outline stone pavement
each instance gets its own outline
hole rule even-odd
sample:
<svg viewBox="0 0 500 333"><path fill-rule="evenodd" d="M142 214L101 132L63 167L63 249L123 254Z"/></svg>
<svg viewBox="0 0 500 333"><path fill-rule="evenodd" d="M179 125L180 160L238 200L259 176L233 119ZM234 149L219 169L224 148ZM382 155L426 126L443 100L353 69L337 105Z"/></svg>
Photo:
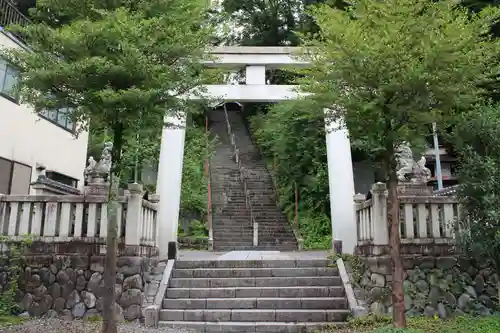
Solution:
<svg viewBox="0 0 500 333"><path fill-rule="evenodd" d="M179 254L179 260L188 261L197 261L220 260L311 260L326 259L330 253L329 251L311 251L291 252L269 251L242 251L220 252L199 251L181 250Z"/></svg>

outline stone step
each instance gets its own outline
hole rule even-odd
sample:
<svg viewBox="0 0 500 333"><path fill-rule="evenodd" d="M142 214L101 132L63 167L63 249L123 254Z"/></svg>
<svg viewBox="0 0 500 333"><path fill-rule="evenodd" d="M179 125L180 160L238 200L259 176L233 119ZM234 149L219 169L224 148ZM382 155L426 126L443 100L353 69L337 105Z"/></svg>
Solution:
<svg viewBox="0 0 500 333"><path fill-rule="evenodd" d="M343 297L335 298L329 297L295 298L262 298L201 298L193 299L189 298L163 299L163 309L310 309L314 310L321 309L347 309L347 300Z"/></svg>
<svg viewBox="0 0 500 333"><path fill-rule="evenodd" d="M249 222L244 224L240 222L245 222L242 216L235 217L238 219L229 219L226 217L219 219L218 220L216 215L214 218L215 221L213 226L222 227L239 227L243 225L245 228L249 228L251 226L253 231L253 223L250 223L250 220L246 220L246 222ZM277 231L290 231L292 230L282 225L277 225L272 222L282 222L287 220L272 219L274 220L266 220L256 221L259 225L259 230L276 232Z"/></svg>
<svg viewBox="0 0 500 333"><path fill-rule="evenodd" d="M274 242L279 243L286 242L295 241L295 237L291 231L275 229L265 230L259 227L259 241L268 242ZM214 227L214 233L221 237L228 242L235 241L239 240L230 237L235 236L241 235L244 236L253 236L253 229L240 229L236 225L234 228L228 225L221 227L222 226ZM275 237L277 232L281 232L279 238Z"/></svg>
<svg viewBox="0 0 500 333"><path fill-rule="evenodd" d="M341 322L346 320L350 313L350 310L338 309L162 309L160 312L160 321L190 321L223 322Z"/></svg>
<svg viewBox="0 0 500 333"><path fill-rule="evenodd" d="M267 214L267 212L254 212L253 215L256 220L260 223L272 225L272 222L278 221L282 222L287 220L285 216L280 214ZM249 216L249 213L246 211L244 206L242 206L239 211L227 211L224 209L220 209L222 210L216 212L219 216L223 214L225 220L230 221L236 218L241 218L245 216ZM278 225L274 224L277 226L283 226L279 224Z"/></svg>
<svg viewBox="0 0 500 333"><path fill-rule="evenodd" d="M259 240L259 244L258 247L263 248L270 248L289 249L291 252L297 246L296 241L291 240L289 241L283 241L279 240L279 242L272 241L266 242Z"/></svg>
<svg viewBox="0 0 500 333"><path fill-rule="evenodd" d="M237 241L229 241L224 238L220 238L219 236L214 235L214 246L219 247L225 246L226 247L234 246L235 247L239 247L243 246L245 247L249 247L253 246L253 236L250 237L245 235L239 236L236 237L242 237ZM232 236L235 237L237 236Z"/></svg>
<svg viewBox="0 0 500 333"><path fill-rule="evenodd" d="M296 246L296 241L292 239L288 240L281 240L283 239L266 241L259 238L258 245L260 247L268 248L273 247L291 247Z"/></svg>
<svg viewBox="0 0 500 333"><path fill-rule="evenodd" d="M236 251L248 251L255 250L255 249L252 244L252 241L248 242L250 243L246 245L222 245L224 244L218 245L218 244L214 238L214 250L217 251L223 252Z"/></svg>
<svg viewBox="0 0 500 333"><path fill-rule="evenodd" d="M213 226L214 229L218 229L222 231L224 230L229 231L253 231L253 226L249 221L249 225L243 226L237 223L232 223L228 221L226 222L214 221ZM258 226L259 234L267 232L275 233L276 232L290 232L291 235L293 232L287 228L280 226L274 226L270 224L265 224L258 221Z"/></svg>
<svg viewBox="0 0 500 333"><path fill-rule="evenodd" d="M172 278L215 278L219 277L223 278L236 277L286 277L309 276L338 276L338 269L333 267L308 267L300 269L292 268L206 268L184 269L174 269L172 273Z"/></svg>
<svg viewBox="0 0 500 333"><path fill-rule="evenodd" d="M214 218L213 227L221 230L234 231L232 230L244 231L253 230L253 223L250 222L250 220L244 220L243 217L239 217L238 219L230 221L225 218L223 219L218 219L216 215ZM294 232L290 229L280 225L274 225L270 222L258 222L257 220L258 225L259 233L270 232L275 233L279 232L281 237L281 233L285 233L289 232L291 234ZM282 222L278 221L274 220L277 222Z"/></svg>
<svg viewBox="0 0 500 333"><path fill-rule="evenodd" d="M220 216L223 214L228 214L221 211L214 212L214 220L220 221L221 224L229 224L238 225L239 222L245 221L245 217L247 218L246 222L250 223L249 219L250 215L246 212L241 212L237 215L233 214L225 216ZM256 221L260 225L264 227L284 228L288 229L289 227L281 224L277 224L274 222L280 222L287 221L284 216L268 217L268 218L260 216L253 214ZM247 226L250 224L246 224Z"/></svg>
<svg viewBox="0 0 500 333"><path fill-rule="evenodd" d="M289 286L291 287L238 287L216 288L168 288L167 290L166 297L170 299L185 298L231 298L240 297L244 298L249 297L277 297L284 298L307 297L345 297L345 292L343 286L332 286Z"/></svg>
<svg viewBox="0 0 500 333"><path fill-rule="evenodd" d="M264 208L252 209L254 217L257 217L263 221L270 222L277 220L282 220L287 218L283 213L279 212L274 212L272 211L278 208L270 207L268 208ZM230 204L233 206L231 208L223 207L217 212L219 215L223 213L228 217L240 217L244 214L249 214L249 210L246 207L244 203L239 204L238 203L234 204Z"/></svg>
<svg viewBox="0 0 500 333"><path fill-rule="evenodd" d="M232 227L214 227L214 236L220 237L224 239L226 241L231 241L230 237L235 236L251 236L253 240L253 231L251 230L246 230L238 229L238 227L230 228ZM232 239L237 242L239 240L237 239Z"/></svg>
<svg viewBox="0 0 500 333"><path fill-rule="evenodd" d="M302 276L300 277L261 277L239 278L174 278L170 280L169 286L173 288L203 288L226 287L263 287L296 286L338 286L342 284L339 276Z"/></svg>
<svg viewBox="0 0 500 333"><path fill-rule="evenodd" d="M219 216L222 220L230 222L236 219L240 219L245 216L249 217L249 213L243 205L240 212L232 211L228 212L223 209L217 210L217 208L214 208L214 216ZM275 216L270 215L266 216L267 214L263 212L259 212L259 214L253 213L254 217L259 219L257 222L264 224L272 225L281 227L283 225L277 224L279 225L273 224L276 220L280 221L287 220L285 216L276 214ZM226 214L222 216L222 214Z"/></svg>
<svg viewBox="0 0 500 333"><path fill-rule="evenodd" d="M235 233L227 232L214 232L214 239L220 244L238 244L242 241L246 241L251 239L253 243L253 233L246 232L242 233L234 232ZM259 233L258 245L274 245L285 244L292 244L296 242L296 240L292 234L287 234L283 236L278 239L276 239L274 235L263 235ZM233 238L235 237L240 237L243 239Z"/></svg>
<svg viewBox="0 0 500 333"><path fill-rule="evenodd" d="M261 211L268 214L278 215L279 216L284 214L276 209L280 208L276 205L276 202L272 199L271 198L267 199L260 197L258 202L253 197L251 200L252 207L253 211ZM235 204L246 205L246 201L244 199L240 201L235 201L231 199L232 200L227 202L231 204L225 207L223 207L229 211L230 211L234 208L232 204Z"/></svg>
<svg viewBox="0 0 500 333"><path fill-rule="evenodd" d="M213 227L221 228L237 228L243 226L247 229L251 227L253 231L253 224L250 220L250 216L237 215L233 215L221 217L219 216L223 213L214 214ZM271 220L258 219L260 217L254 217L254 218L258 224L259 230L263 231L280 232L278 233L287 232L292 232L292 228L284 225L289 223L286 219L279 219L275 218Z"/></svg>
<svg viewBox="0 0 500 333"><path fill-rule="evenodd" d="M333 262L332 260L324 259L312 259L310 260L301 259L297 260L179 260L175 261L174 269L194 269L202 267L205 268L294 268L317 267L327 267L332 266Z"/></svg>
<svg viewBox="0 0 500 333"><path fill-rule="evenodd" d="M278 244L254 246L249 244L250 245L239 246L241 245L223 245L225 244L217 245L214 240L214 249L221 252L238 251L280 251L289 252L297 250L297 244ZM253 242L248 242L251 243Z"/></svg>
<svg viewBox="0 0 500 333"><path fill-rule="evenodd" d="M214 238L218 245L219 244L234 244L239 245L237 244L245 243L245 244L249 241L253 242L253 234L251 233L243 233L245 232L237 233L239 232L231 233L224 233L214 232ZM240 237L238 238L233 238L233 240L230 240L225 237Z"/></svg>
<svg viewBox="0 0 500 333"><path fill-rule="evenodd" d="M159 324L162 327L176 328L190 330L201 333L286 333L310 333L315 332L332 327L342 328L346 323L338 322L305 322L301 323L285 322L215 322L193 321L160 321Z"/></svg>
<svg viewBox="0 0 500 333"><path fill-rule="evenodd" d="M264 250L268 250L275 247L278 248L284 248L291 247L295 246L296 241L293 240L285 241L280 240L276 241L269 241L267 242L259 240L259 244L257 246L253 246L253 238L239 241L233 241L221 240L217 241L217 239L214 235L214 241L216 246L219 247L223 246L230 247L241 246L243 245L248 248L247 250L251 251Z"/></svg>

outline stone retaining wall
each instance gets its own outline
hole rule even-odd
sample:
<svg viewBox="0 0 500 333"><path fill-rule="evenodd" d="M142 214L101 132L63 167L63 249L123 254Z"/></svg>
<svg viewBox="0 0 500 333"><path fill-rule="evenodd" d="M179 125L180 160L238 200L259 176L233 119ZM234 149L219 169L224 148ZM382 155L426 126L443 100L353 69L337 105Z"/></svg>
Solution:
<svg viewBox="0 0 500 333"><path fill-rule="evenodd" d="M405 307L407 315L423 315L445 318L466 313L485 315L491 314L498 301L498 293L496 288L498 281L498 276L487 265L478 263L468 259L455 256L413 256L404 256L405 279L404 283L405 293ZM391 287L392 279L390 258L386 256L369 256L360 258L364 266L355 292L357 296L365 301L373 313L383 314L392 312Z"/></svg>
<svg viewBox="0 0 500 333"><path fill-rule="evenodd" d="M104 261L104 255L59 255L33 254L25 257L26 265L21 274L18 294L21 310L26 315L34 317L47 316L67 319L82 318L101 315L104 289L103 283ZM115 312L119 320L136 320L142 318L142 309L147 303L147 297L158 283L158 275L162 275L157 272L158 264L156 257L136 256L119 256L117 263L117 271L115 289ZM5 289L6 278L8 267L0 267L0 285Z"/></svg>

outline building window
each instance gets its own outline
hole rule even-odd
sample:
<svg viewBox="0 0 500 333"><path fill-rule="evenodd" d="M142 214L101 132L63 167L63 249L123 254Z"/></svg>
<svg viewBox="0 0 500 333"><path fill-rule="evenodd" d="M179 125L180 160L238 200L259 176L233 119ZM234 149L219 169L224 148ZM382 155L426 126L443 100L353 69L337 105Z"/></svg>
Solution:
<svg viewBox="0 0 500 333"><path fill-rule="evenodd" d="M78 184L78 180L54 171L46 171L46 174L47 178L72 187L77 189Z"/></svg>
<svg viewBox="0 0 500 333"><path fill-rule="evenodd" d="M47 110L40 113L40 116L61 127L73 133L75 129L75 125L71 118L71 108L61 108L56 110Z"/></svg>
<svg viewBox="0 0 500 333"><path fill-rule="evenodd" d="M4 60L0 60L0 94L5 97L17 103L19 99L19 91L17 86L19 79L20 71L16 68L9 64Z"/></svg>
<svg viewBox="0 0 500 333"><path fill-rule="evenodd" d="M29 194L31 179L32 169L30 166L3 158L0 158L0 194L15 194L24 195Z"/></svg>

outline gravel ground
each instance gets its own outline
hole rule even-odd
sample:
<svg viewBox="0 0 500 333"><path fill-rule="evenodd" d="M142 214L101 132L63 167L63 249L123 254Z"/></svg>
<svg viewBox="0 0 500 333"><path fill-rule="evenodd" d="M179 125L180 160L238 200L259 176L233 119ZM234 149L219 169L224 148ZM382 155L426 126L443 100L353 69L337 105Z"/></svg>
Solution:
<svg viewBox="0 0 500 333"><path fill-rule="evenodd" d="M69 321L64 321L56 319L38 319L36 320L30 320L18 325L4 327L0 327L0 332L3 333L99 333L102 323L100 322L88 322L79 320ZM156 329L143 327L144 325L132 323L119 323L119 333L193 333L192 331L186 330L167 328L163 328L161 327Z"/></svg>

